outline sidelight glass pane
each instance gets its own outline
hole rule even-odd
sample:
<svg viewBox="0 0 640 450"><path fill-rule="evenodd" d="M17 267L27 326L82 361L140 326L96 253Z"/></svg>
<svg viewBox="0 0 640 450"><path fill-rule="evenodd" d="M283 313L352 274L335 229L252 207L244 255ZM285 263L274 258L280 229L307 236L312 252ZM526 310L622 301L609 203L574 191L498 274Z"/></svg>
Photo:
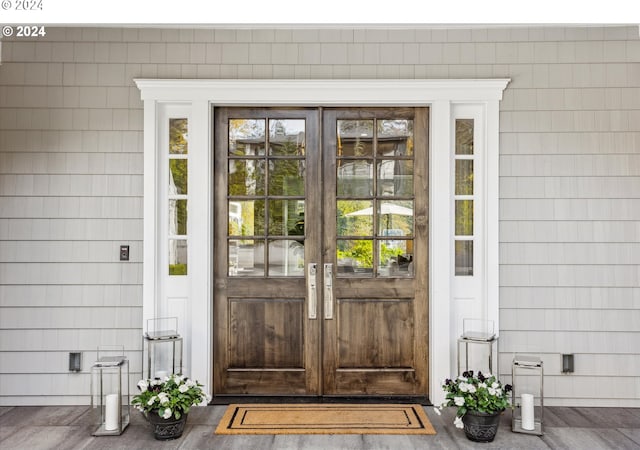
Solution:
<svg viewBox="0 0 640 450"><path fill-rule="evenodd" d="M237 156L250 155L265 155L265 119L229 119L229 154Z"/></svg>
<svg viewBox="0 0 640 450"><path fill-rule="evenodd" d="M169 224L168 235L187 235L187 200L169 200L169 208L168 210Z"/></svg>
<svg viewBox="0 0 640 450"><path fill-rule="evenodd" d="M474 119L456 119L455 152L456 155L474 155Z"/></svg>
<svg viewBox="0 0 640 450"><path fill-rule="evenodd" d="M273 276L277 276L300 277L305 275L304 270L304 246L301 241L293 240L270 240L268 245L269 263L268 275Z"/></svg>
<svg viewBox="0 0 640 450"><path fill-rule="evenodd" d="M300 236L304 236L304 200L269 200L268 206L269 206L268 214L269 218L268 233L271 236L288 236L293 235Z"/></svg>
<svg viewBox="0 0 640 450"><path fill-rule="evenodd" d="M413 233L413 205L412 201L382 201L379 203L378 220L378 224L377 228L379 236L411 236Z"/></svg>
<svg viewBox="0 0 640 450"><path fill-rule="evenodd" d="M364 200L339 200L337 203L337 236L373 236L373 202Z"/></svg>
<svg viewBox="0 0 640 450"><path fill-rule="evenodd" d="M345 240L341 239L337 241L337 264L338 274L344 276L371 276L373 269L373 240Z"/></svg>
<svg viewBox="0 0 640 450"><path fill-rule="evenodd" d="M469 236L473 235L473 209L474 207L473 200L455 200L455 236Z"/></svg>
<svg viewBox="0 0 640 450"><path fill-rule="evenodd" d="M229 201L228 204L229 223L228 228L228 236L260 236L265 234L265 200L252 200L250 201Z"/></svg>
<svg viewBox="0 0 640 450"><path fill-rule="evenodd" d="M473 240L455 240L455 275L462 276L469 276L473 275Z"/></svg>
<svg viewBox="0 0 640 450"><path fill-rule="evenodd" d="M305 173L306 163L304 159L271 159L269 162L269 186L268 191L270 195L304 196L305 192Z"/></svg>
<svg viewBox="0 0 640 450"><path fill-rule="evenodd" d="M264 195L265 189L265 164L263 160L249 159L229 160L228 189L228 195L238 195L257 196Z"/></svg>
<svg viewBox="0 0 640 450"><path fill-rule="evenodd" d="M305 120L299 119L269 119L269 155L303 156L305 153Z"/></svg>
<svg viewBox="0 0 640 450"><path fill-rule="evenodd" d="M169 167L170 171L169 176L169 195L186 195L188 187L187 159L169 159Z"/></svg>
<svg viewBox="0 0 640 450"><path fill-rule="evenodd" d="M378 120L377 125L377 156L408 156L413 155L413 120L402 119L392 120Z"/></svg>
<svg viewBox="0 0 640 450"><path fill-rule="evenodd" d="M467 159L456 159L455 164L455 195L473 195L474 161Z"/></svg>
<svg viewBox="0 0 640 450"><path fill-rule="evenodd" d="M337 157L362 157L373 156L373 138L374 120L337 120Z"/></svg>
<svg viewBox="0 0 640 450"><path fill-rule="evenodd" d="M344 197L371 197L373 194L373 162L369 160L337 160L337 195Z"/></svg>
<svg viewBox="0 0 640 450"><path fill-rule="evenodd" d="M265 255L264 240L235 240L231 239L228 244L228 257L229 255L228 272L229 276L238 276L242 277L259 276L264 276L264 267Z"/></svg>
<svg viewBox="0 0 640 450"><path fill-rule="evenodd" d="M378 262L378 266L377 275L383 277L407 277L413 275L413 256L412 252L413 248L413 240L385 240L379 240L377 244Z"/></svg>
<svg viewBox="0 0 640 450"><path fill-rule="evenodd" d="M188 152L188 120L185 118L176 118L172 119L169 119L169 154L181 154L186 155Z"/></svg>
<svg viewBox="0 0 640 450"><path fill-rule="evenodd" d="M187 275L187 240L183 239L168 239L168 249L169 275Z"/></svg>
<svg viewBox="0 0 640 450"><path fill-rule="evenodd" d="M413 160L382 160L377 162L377 190L379 196L413 197Z"/></svg>

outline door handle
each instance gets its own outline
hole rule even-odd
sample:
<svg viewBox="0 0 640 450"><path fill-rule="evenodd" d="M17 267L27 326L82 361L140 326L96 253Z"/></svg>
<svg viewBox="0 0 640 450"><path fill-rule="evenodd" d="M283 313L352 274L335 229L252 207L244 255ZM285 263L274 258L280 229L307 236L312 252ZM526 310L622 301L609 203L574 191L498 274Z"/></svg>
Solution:
<svg viewBox="0 0 640 450"><path fill-rule="evenodd" d="M309 263L308 266L307 281L308 303L308 319L317 319L317 289L316 291L317 283L317 263Z"/></svg>
<svg viewBox="0 0 640 450"><path fill-rule="evenodd" d="M333 286L332 288L333 280L333 264L327 262L324 266L324 319L333 319Z"/></svg>

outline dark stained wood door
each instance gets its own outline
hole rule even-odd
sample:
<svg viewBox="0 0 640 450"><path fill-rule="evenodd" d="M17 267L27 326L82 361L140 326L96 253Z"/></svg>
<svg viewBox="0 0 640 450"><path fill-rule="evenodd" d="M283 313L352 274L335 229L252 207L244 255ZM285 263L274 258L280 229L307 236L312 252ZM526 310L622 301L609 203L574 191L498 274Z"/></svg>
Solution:
<svg viewBox="0 0 640 450"><path fill-rule="evenodd" d="M319 335L320 323L314 316L316 306L310 303L307 284L309 264L320 260L320 178L319 119L317 110L234 109L220 108L215 110L214 229L214 378L214 395L320 395L319 357L320 343Z"/></svg>
<svg viewBox="0 0 640 450"><path fill-rule="evenodd" d="M323 333L323 394L343 396L427 396L428 389L428 110L424 108L390 109L343 109L325 110L323 121L324 157L324 181L323 278L325 285ZM325 287L329 282L332 287L332 293Z"/></svg>
<svg viewBox="0 0 640 450"><path fill-rule="evenodd" d="M270 109L218 108L215 112L215 197L214 377L214 396L428 396L428 267L428 166L428 110L424 108L360 109Z"/></svg>

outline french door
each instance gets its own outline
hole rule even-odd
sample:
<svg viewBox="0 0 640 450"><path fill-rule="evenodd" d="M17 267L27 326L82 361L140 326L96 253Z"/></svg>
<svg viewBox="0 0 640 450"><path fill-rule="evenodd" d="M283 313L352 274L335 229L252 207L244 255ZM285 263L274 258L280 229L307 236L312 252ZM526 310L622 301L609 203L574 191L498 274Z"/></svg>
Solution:
<svg viewBox="0 0 640 450"><path fill-rule="evenodd" d="M215 396L428 396L428 382L428 109L420 108L251 109L247 108L217 108L215 112L214 251L214 353L213 388Z"/></svg>

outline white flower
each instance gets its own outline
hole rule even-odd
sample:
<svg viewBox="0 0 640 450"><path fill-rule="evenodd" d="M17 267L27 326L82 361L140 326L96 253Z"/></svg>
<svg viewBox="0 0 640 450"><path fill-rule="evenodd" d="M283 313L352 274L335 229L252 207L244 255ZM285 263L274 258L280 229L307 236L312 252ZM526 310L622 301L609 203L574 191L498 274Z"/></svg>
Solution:
<svg viewBox="0 0 640 450"><path fill-rule="evenodd" d="M440 410L436 407L433 408L435 413L440 416L441 414Z"/></svg>
<svg viewBox="0 0 640 450"><path fill-rule="evenodd" d="M141 392L143 392L147 391L148 387L148 384L146 380L140 380L137 385Z"/></svg>
<svg viewBox="0 0 640 450"><path fill-rule="evenodd" d="M461 382L459 385L459 389L463 392L467 392L469 391L469 387L470 385L465 382Z"/></svg>
<svg viewBox="0 0 640 450"><path fill-rule="evenodd" d="M165 419L169 419L172 415L173 414L170 408L166 408L164 412L162 417Z"/></svg>
<svg viewBox="0 0 640 450"><path fill-rule="evenodd" d="M462 406L465 404L465 400L464 397L454 397L454 402L456 406Z"/></svg>
<svg viewBox="0 0 640 450"><path fill-rule="evenodd" d="M163 383L164 382L159 379L155 379L151 381L151 385L156 386L163 384Z"/></svg>
<svg viewBox="0 0 640 450"><path fill-rule="evenodd" d="M490 395L496 395L496 390L492 387L491 386L488 390Z"/></svg>
<svg viewBox="0 0 640 450"><path fill-rule="evenodd" d="M194 381L190 379L188 379L185 384L189 387L193 387L197 385L198 384Z"/></svg>
<svg viewBox="0 0 640 450"><path fill-rule="evenodd" d="M468 392L471 393L475 393L477 389L476 388L474 385L470 384L468 386Z"/></svg>
<svg viewBox="0 0 640 450"><path fill-rule="evenodd" d="M458 379L460 381L467 382L467 378L466 378L462 376L458 376L457 380Z"/></svg>
<svg viewBox="0 0 640 450"><path fill-rule="evenodd" d="M502 394L502 389L499 388L495 390L497 396L501 396Z"/></svg>
<svg viewBox="0 0 640 450"><path fill-rule="evenodd" d="M185 385L187 384L183 384L178 387L179 392L184 393L188 391L189 390L189 386Z"/></svg>
<svg viewBox="0 0 640 450"><path fill-rule="evenodd" d="M478 388L485 388L486 390L487 386L484 382L483 382L478 384Z"/></svg>
<svg viewBox="0 0 640 450"><path fill-rule="evenodd" d="M157 398L156 396L153 396L148 400L147 405L152 406L155 402Z"/></svg>
<svg viewBox="0 0 640 450"><path fill-rule="evenodd" d="M464 426L463 422L461 418L461 417L456 416L455 421L454 419L454 424L456 427L457 428L462 429Z"/></svg>
<svg viewBox="0 0 640 450"><path fill-rule="evenodd" d="M501 385L497 382L495 382L490 386L494 389L498 389L500 386Z"/></svg>
<svg viewBox="0 0 640 450"><path fill-rule="evenodd" d="M159 400L162 405L166 404L170 401L167 393L162 392L158 394L158 396Z"/></svg>

